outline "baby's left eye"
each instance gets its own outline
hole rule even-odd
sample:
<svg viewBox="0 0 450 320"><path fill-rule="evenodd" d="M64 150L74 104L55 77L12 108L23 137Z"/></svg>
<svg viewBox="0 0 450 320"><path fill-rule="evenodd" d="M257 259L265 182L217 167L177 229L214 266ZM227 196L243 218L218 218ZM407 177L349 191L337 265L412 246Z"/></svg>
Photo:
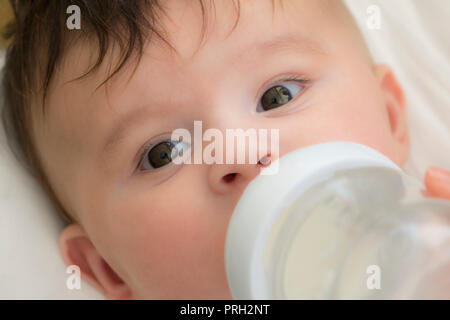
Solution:
<svg viewBox="0 0 450 320"><path fill-rule="evenodd" d="M300 84L289 83L285 83L274 86L266 91L262 96L258 104L257 108L257 112L262 112L277 108L286 104L298 95L300 91L305 88Z"/></svg>

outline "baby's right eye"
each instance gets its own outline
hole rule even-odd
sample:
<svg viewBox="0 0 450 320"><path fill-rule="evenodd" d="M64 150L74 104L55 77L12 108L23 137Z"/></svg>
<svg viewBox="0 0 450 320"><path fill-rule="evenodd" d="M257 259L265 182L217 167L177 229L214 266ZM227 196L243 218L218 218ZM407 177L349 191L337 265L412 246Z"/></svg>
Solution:
<svg viewBox="0 0 450 320"><path fill-rule="evenodd" d="M152 145L146 148L145 149L141 157L140 170L152 170L160 168L165 166L169 164L177 157L187 152L186 144L181 141L165 140Z"/></svg>

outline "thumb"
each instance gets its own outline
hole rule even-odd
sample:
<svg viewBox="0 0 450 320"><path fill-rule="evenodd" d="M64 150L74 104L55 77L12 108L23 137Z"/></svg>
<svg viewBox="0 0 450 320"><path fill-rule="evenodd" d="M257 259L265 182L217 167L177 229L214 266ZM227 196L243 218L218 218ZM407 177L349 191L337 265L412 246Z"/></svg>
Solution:
<svg viewBox="0 0 450 320"><path fill-rule="evenodd" d="M425 185L430 196L439 198L450 199L450 171L435 167L429 167L425 175Z"/></svg>

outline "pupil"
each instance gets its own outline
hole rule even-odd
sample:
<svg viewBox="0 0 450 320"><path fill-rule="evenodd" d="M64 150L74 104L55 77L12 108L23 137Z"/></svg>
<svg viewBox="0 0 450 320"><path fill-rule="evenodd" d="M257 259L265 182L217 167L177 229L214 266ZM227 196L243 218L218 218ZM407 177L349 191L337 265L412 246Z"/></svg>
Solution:
<svg viewBox="0 0 450 320"><path fill-rule="evenodd" d="M153 168L159 168L168 164L171 162L171 152L174 145L170 142L161 142L151 149L149 153L148 154L148 158L149 162Z"/></svg>
<svg viewBox="0 0 450 320"><path fill-rule="evenodd" d="M264 110L268 110L273 109L285 104L290 101L292 97L289 91L286 87L280 86L276 86L266 91L262 98L262 106Z"/></svg>

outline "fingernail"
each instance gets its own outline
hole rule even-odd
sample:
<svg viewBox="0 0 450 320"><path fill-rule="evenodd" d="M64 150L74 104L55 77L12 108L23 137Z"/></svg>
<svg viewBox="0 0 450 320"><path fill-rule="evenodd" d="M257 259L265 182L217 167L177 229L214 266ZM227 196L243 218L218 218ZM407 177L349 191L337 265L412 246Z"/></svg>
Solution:
<svg viewBox="0 0 450 320"><path fill-rule="evenodd" d="M450 183L450 171L445 170L437 167L429 167L428 170L430 175L435 179L441 180Z"/></svg>

